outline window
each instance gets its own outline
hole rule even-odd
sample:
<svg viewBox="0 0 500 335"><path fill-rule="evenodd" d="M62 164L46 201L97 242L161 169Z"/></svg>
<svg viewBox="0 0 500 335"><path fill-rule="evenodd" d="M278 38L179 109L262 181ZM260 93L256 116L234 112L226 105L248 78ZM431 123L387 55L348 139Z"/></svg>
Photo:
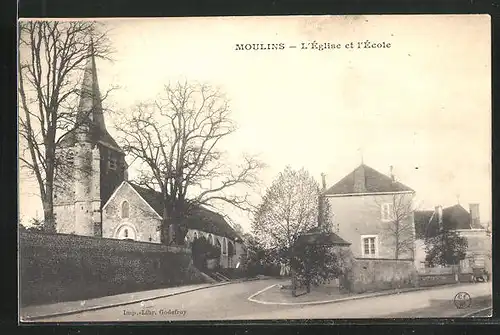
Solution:
<svg viewBox="0 0 500 335"><path fill-rule="evenodd" d="M378 253L377 243L378 237L375 235L363 235L362 238L362 256L364 257L373 258L377 257Z"/></svg>
<svg viewBox="0 0 500 335"><path fill-rule="evenodd" d="M223 247L222 245L223 251L222 249L223 254L227 254L227 240L225 237L223 240Z"/></svg>
<svg viewBox="0 0 500 335"><path fill-rule="evenodd" d="M126 201L125 200L122 204L121 213L121 217L124 218L129 218L129 203Z"/></svg>
<svg viewBox="0 0 500 335"><path fill-rule="evenodd" d="M74 164L74 152L70 150L69 152L68 150L67 163L70 164Z"/></svg>
<svg viewBox="0 0 500 335"><path fill-rule="evenodd" d="M127 238L128 238L128 229L125 229L124 232L124 237Z"/></svg>
<svg viewBox="0 0 500 335"><path fill-rule="evenodd" d="M392 216L393 208L393 204L391 203L383 203L381 207L381 219L386 222L391 220Z"/></svg>
<svg viewBox="0 0 500 335"><path fill-rule="evenodd" d="M115 156L110 151L108 158L108 165L109 169L114 170L116 170L118 166L117 165L117 160Z"/></svg>
<svg viewBox="0 0 500 335"><path fill-rule="evenodd" d="M110 158L109 161L109 169L114 170L118 169L117 168L117 164L116 159L112 158Z"/></svg>

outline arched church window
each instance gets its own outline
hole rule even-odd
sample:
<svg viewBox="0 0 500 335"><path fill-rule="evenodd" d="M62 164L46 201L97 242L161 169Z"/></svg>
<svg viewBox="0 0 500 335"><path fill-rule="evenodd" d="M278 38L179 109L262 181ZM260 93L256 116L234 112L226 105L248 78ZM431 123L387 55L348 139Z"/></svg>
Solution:
<svg viewBox="0 0 500 335"><path fill-rule="evenodd" d="M128 201L124 201L122 204L121 215L122 218L129 218L129 205Z"/></svg>
<svg viewBox="0 0 500 335"><path fill-rule="evenodd" d="M227 254L227 240L225 237L223 240L222 248L223 250L222 249L223 254Z"/></svg>

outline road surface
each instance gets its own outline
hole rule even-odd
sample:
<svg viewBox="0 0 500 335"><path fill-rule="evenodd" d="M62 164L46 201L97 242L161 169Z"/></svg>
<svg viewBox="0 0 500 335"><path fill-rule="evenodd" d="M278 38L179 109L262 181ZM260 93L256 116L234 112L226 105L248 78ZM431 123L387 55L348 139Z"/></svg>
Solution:
<svg viewBox="0 0 500 335"><path fill-rule="evenodd" d="M251 320L274 319L327 319L360 318L459 317L479 311L478 316L488 316L484 309L491 306L491 283L466 284L459 286L434 288L426 290L333 303L317 305L303 305L291 306L259 304L248 300L251 295L274 284L283 282L276 280L261 280L225 285L145 302L57 317L47 318L36 322L73 322L162 321L217 320ZM458 292L468 292L471 298L470 306L459 310L455 305L453 299Z"/></svg>

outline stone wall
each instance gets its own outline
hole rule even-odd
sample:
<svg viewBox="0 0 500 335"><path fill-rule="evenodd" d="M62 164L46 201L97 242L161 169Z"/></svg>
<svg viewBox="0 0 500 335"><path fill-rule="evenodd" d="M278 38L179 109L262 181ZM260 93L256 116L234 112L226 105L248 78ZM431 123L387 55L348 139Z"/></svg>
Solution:
<svg viewBox="0 0 500 335"><path fill-rule="evenodd" d="M372 292L389 289L418 287L418 275L412 260L373 259L360 259L358 258L353 261L352 268L350 275L350 291L355 293Z"/></svg>
<svg viewBox="0 0 500 335"><path fill-rule="evenodd" d="M362 235L372 235L377 236L377 254L376 258L395 258L394 248L395 242L394 236L389 233L388 226L389 222L383 222L381 215L381 205L384 203L391 203L393 200L392 195L365 195L361 196L349 196L327 197L329 203L331 207L331 219L335 225L339 228L338 235L347 241L351 243L351 249L355 257L363 257L362 250ZM414 258L413 251L401 254L398 258ZM409 224L414 226L412 214L407 219ZM407 194L403 196L412 196Z"/></svg>
<svg viewBox="0 0 500 335"><path fill-rule="evenodd" d="M163 245L81 236L57 234L53 235L32 233L21 233L19 242L20 270L20 304L24 306L64 301L81 300L128 292L204 282L204 277L192 265L190 249L175 247L168 247Z"/></svg>

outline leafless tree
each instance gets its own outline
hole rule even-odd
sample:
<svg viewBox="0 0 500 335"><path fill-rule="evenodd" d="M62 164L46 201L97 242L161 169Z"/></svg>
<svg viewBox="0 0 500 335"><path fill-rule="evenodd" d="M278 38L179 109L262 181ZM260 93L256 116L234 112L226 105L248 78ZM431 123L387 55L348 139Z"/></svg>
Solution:
<svg viewBox="0 0 500 335"><path fill-rule="evenodd" d="M240 196L234 188L241 185L252 187L258 184L257 173L264 165L254 157L244 156L239 165L232 167L223 161L224 152L220 150L221 142L235 132L236 128L230 117L230 109L227 100L220 91L205 84L193 84L186 82L165 86L163 91L155 101L139 104L132 113L123 116L116 125L123 148L132 159L140 174L135 181L142 186L160 191L163 197L164 209L162 214L161 237L163 243L183 244L187 230L185 218L202 206L216 208L218 202L227 203L239 209L248 211L253 209L247 192Z"/></svg>
<svg viewBox="0 0 500 335"><path fill-rule="evenodd" d="M107 34L101 26L92 21L69 21L65 22L36 20L38 21L21 21L19 27L19 46L18 69L19 73L18 90L20 98L19 128L20 142L20 167L27 169L36 178L44 211L44 228L49 232L55 232L55 223L53 207L54 180L57 168L61 170L66 160L55 155L61 141L66 134L75 130L79 126L75 123L79 92L79 79L82 75L86 60L92 56L103 58L108 58L111 51Z"/></svg>
<svg viewBox="0 0 500 335"><path fill-rule="evenodd" d="M377 204L382 207L382 211L384 211L384 204L387 211L386 216L388 220L383 229L386 236L394 241L394 258L399 259L404 253L409 253L413 256L415 237L413 215L414 209L413 194L409 193L405 193L403 194L392 194L383 199L377 199Z"/></svg>

